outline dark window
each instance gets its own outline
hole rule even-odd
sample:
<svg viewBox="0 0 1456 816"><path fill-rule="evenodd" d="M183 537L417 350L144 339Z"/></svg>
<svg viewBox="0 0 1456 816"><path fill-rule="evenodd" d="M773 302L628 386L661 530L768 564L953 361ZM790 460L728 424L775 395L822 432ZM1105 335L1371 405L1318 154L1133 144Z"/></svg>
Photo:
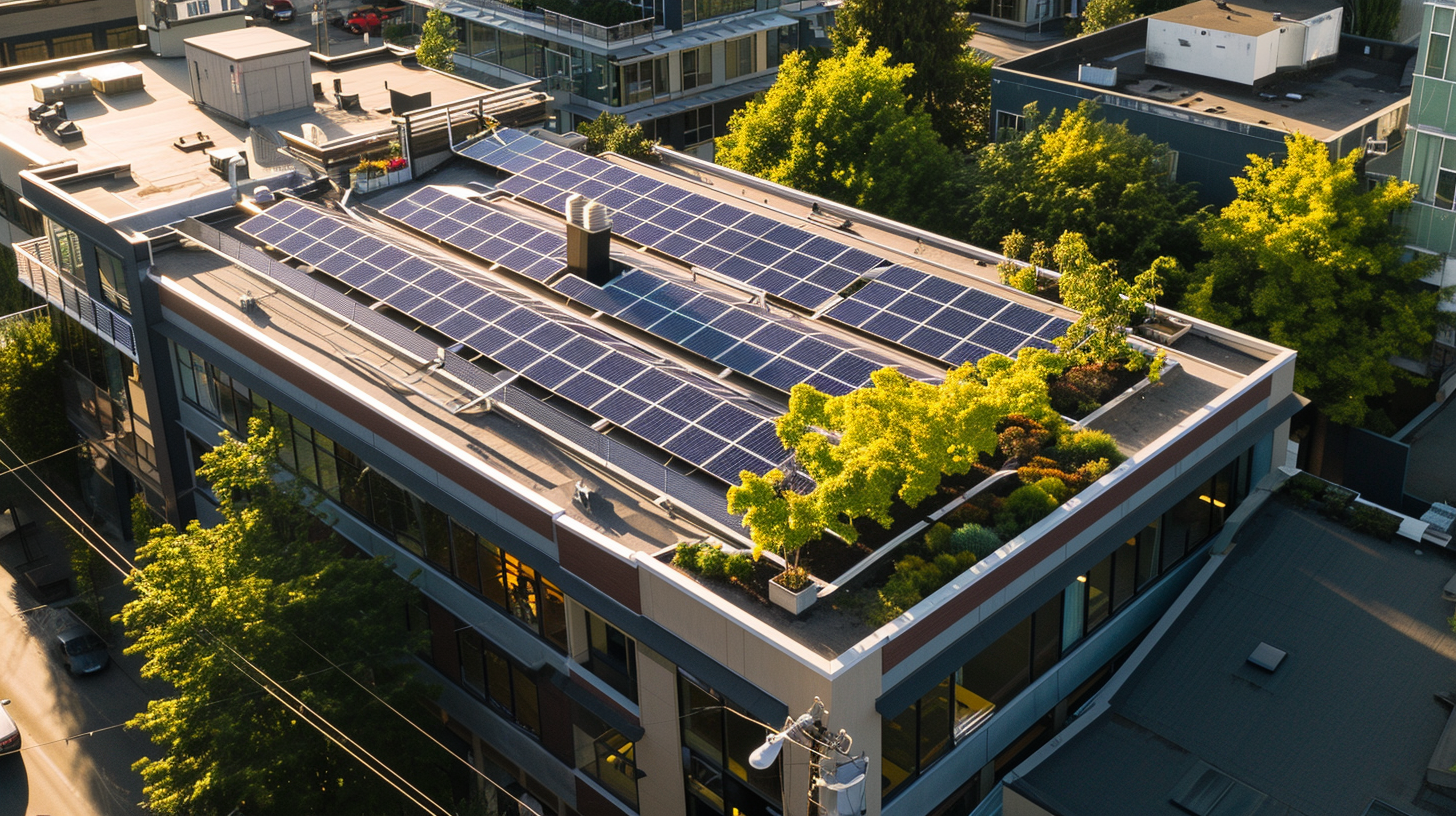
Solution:
<svg viewBox="0 0 1456 816"><path fill-rule="evenodd" d="M916 728L918 720L918 704L913 704L897 716L883 721L882 746L882 796L886 797L904 783L912 778L917 772L916 752L917 744Z"/></svg>
<svg viewBox="0 0 1456 816"><path fill-rule="evenodd" d="M588 637L588 651L585 665L592 673L629 699L635 702L637 698L637 679L636 642L619 629L587 609L584 613Z"/></svg>
<svg viewBox="0 0 1456 816"><path fill-rule="evenodd" d="M607 789L634 809L638 809L638 774L635 762L635 745L618 731L608 726L597 716L581 706L573 704L573 724L577 767L599 782Z"/></svg>
<svg viewBox="0 0 1456 816"><path fill-rule="evenodd" d="M1107 620L1111 613L1112 554L1109 555L1089 570L1085 577L1085 584L1087 593L1085 633L1090 633Z"/></svg>
<svg viewBox="0 0 1456 816"><path fill-rule="evenodd" d="M713 136L713 110L711 106L699 108L687 111L684 115L684 145L689 146L712 140Z"/></svg>
<svg viewBox="0 0 1456 816"><path fill-rule="evenodd" d="M749 754L762 743L770 731L741 713L728 701L687 676L679 673L679 699L689 814L762 814L779 808L782 796L778 761L764 770L753 769L748 762Z"/></svg>

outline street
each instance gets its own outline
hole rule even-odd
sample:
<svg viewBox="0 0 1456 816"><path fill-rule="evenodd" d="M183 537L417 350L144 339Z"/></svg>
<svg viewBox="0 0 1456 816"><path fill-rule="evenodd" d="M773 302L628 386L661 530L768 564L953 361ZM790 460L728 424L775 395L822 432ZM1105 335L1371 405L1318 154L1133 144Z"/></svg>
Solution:
<svg viewBox="0 0 1456 816"><path fill-rule="evenodd" d="M56 611L46 607L36 608L8 570L0 570L0 697L12 701L5 709L17 723L24 739L21 753L0 756L0 816L117 816L141 813L142 779L129 768L137 758L157 751L143 734L117 727L145 707L148 698L136 676L135 661L115 662L122 656L114 645L110 652L114 663L95 676L73 678L47 647L60 618ZM8 542L0 547L18 547Z"/></svg>

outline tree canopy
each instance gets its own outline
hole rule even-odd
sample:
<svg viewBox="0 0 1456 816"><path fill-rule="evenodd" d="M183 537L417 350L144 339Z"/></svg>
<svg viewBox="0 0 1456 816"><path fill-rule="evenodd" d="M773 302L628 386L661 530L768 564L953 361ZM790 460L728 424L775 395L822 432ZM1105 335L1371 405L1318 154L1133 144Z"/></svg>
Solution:
<svg viewBox="0 0 1456 816"><path fill-rule="evenodd" d="M345 557L341 540L317 534L298 487L278 481L278 435L254 418L246 443L226 436L198 468L217 496L222 522L205 530L195 521L181 532L170 526L154 529L138 550L139 569L126 579L136 595L120 615L135 643L127 651L147 656L141 675L166 681L175 692L150 704L128 724L146 732L165 754L138 761L148 808L159 814L229 813L236 808L251 815L385 812L396 807L391 788L259 687L265 673L312 710L436 797L447 791L442 774L428 760L438 749L416 748L418 733L360 687L408 712L429 689L414 678L413 640L402 624L411 590L383 560Z"/></svg>
<svg viewBox="0 0 1456 816"><path fill-rule="evenodd" d="M1049 371L1059 370L1064 361L1044 350L1026 349L1014 360L996 354L950 371L941 385L919 382L889 368L874 372L871 385L834 398L804 383L791 389L788 411L777 420L776 432L801 469L817 483L807 494L794 490L783 471L775 470L762 477L744 470L740 486L728 490L728 511L743 514L756 550L766 548L786 556L829 529L847 541L858 540L854 520L867 517L888 528L892 524L891 509L896 498L913 507L934 493L943 476L967 473L982 454L997 449L996 423L1010 414L1024 415L1050 428L1062 426L1061 418L1050 406L1046 381Z"/></svg>
<svg viewBox="0 0 1456 816"><path fill-rule="evenodd" d="M419 42L416 49L416 58L420 65L449 73L454 73L455 67L453 56L459 45L454 19L441 8L432 8L426 15L422 28Z"/></svg>
<svg viewBox="0 0 1456 816"><path fill-rule="evenodd" d="M889 53L892 65L914 65L914 73L905 80L904 88L910 99L924 107L943 143L956 150L969 150L985 141L989 110L991 60L967 49L976 29L961 12L960 4L951 0L922 0L912 3L889 0L847 0L836 10L834 27L830 31L836 54L842 57L858 44L864 41L872 52L884 47Z"/></svg>
<svg viewBox="0 0 1456 816"><path fill-rule="evenodd" d="M48 317L42 316L35 320L15 319L0 323L0 436L23 462L43 460L39 466L43 473L55 474L65 467L63 459L46 459L53 454L75 445L76 435L67 422L63 408L63 373L59 346ZM3 459L13 465L18 465L7 452Z"/></svg>
<svg viewBox="0 0 1456 816"><path fill-rule="evenodd" d="M1326 147L1309 136L1295 134L1285 137L1287 156L1282 162L1252 154L1243 176L1233 179L1239 196L1203 227L1202 241L1211 258L1198 267L1199 283L1189 296L1187 307L1193 314L1298 350L1294 387L1312 399L1333 421L1358 425L1364 418L1371 398L1394 391L1398 369L1388 361L1394 356L1422 357L1437 329L1437 302L1446 295L1420 282L1436 263L1434 256L1410 255L1391 216L1410 206L1416 186L1392 179L1368 191L1356 169L1362 150L1332 161Z"/></svg>
<svg viewBox="0 0 1456 816"><path fill-rule="evenodd" d="M596 119L578 124L576 128L577 132L588 139L586 150L594 155L606 152L613 152L638 160L656 160L654 150L658 141L646 138L640 124L628 125L624 116L603 110Z"/></svg>
<svg viewBox="0 0 1456 816"><path fill-rule="evenodd" d="M910 112L903 82L916 70L908 65L890 66L889 53L882 48L872 53L860 42L842 56L826 58L815 64L807 53L797 51L785 58L773 87L730 117L727 134L718 139L716 161L721 165L895 219L925 226L939 223L946 208L950 180L959 166L955 156L941 143L926 113Z"/></svg>
<svg viewBox="0 0 1456 816"><path fill-rule="evenodd" d="M1087 0L1081 23L1081 34L1086 35L1136 19L1140 15L1132 0Z"/></svg>
<svg viewBox="0 0 1456 816"><path fill-rule="evenodd" d="M1156 257L1170 251L1186 266L1197 246L1198 228L1203 215L1191 187L1170 181L1168 148L1130 130L1125 125L1103 121L1096 104L1087 100L1075 108L1043 119L1032 105L1026 109L1026 132L980 149L975 156L959 218L970 242L993 247L1014 230L1021 230L1029 239L1051 245L1066 231L1082 234L1095 257L1117 262L1123 270L1147 268ZM1181 292L1181 281L1168 281L1170 292Z"/></svg>

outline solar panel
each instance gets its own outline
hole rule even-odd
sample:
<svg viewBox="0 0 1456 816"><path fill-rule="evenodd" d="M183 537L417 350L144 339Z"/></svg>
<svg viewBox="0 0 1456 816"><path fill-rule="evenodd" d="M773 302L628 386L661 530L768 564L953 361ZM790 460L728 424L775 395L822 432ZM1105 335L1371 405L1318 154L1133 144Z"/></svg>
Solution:
<svg viewBox="0 0 1456 816"><path fill-rule="evenodd" d="M556 290L732 370L784 392L814 376L816 387L832 395L842 395L867 384L871 372L895 362L867 349L847 347L843 339L814 327L807 320L727 302L718 292L684 282L673 282L645 270L630 270L601 289L571 274L557 282ZM927 381L935 381L931 374L902 367L906 375Z"/></svg>
<svg viewBox="0 0 1456 816"><path fill-rule="evenodd" d="M455 248L491 263L499 263L509 269L537 281L546 282L565 268L565 237L548 232L508 214L427 186L385 209L382 215L410 226ZM443 215L448 208L451 217L433 221L422 227L409 222L411 214L429 213ZM403 253L391 246L390 251Z"/></svg>
<svg viewBox="0 0 1456 816"><path fill-rule="evenodd" d="M274 227L285 225L288 233L274 245L289 243L301 251L328 246L321 234L331 239L343 231L351 243L366 239L374 244L363 258L334 250L315 268L340 280L368 279L362 290L392 307L426 321L451 340L464 344L582 408L590 410L730 484L738 483L739 466L763 475L788 456L773 434L774 411L754 402L721 383L656 357L576 316L485 279L464 280L453 271L346 225L338 216L289 199L243 223L239 229L248 235L280 234ZM485 230L488 219L471 208L477 206L452 196L427 195L409 196L409 205L397 211L447 208ZM386 261L397 271L409 266L414 284L378 266ZM522 222L493 222L489 228L509 231ZM622 303L641 302L641 298L621 292ZM697 424L709 414L715 418L711 428ZM736 443L740 439L752 439L752 449ZM690 293L679 305L699 299Z"/></svg>
<svg viewBox="0 0 1456 816"><path fill-rule="evenodd" d="M877 278L826 312L828 317L912 349L953 366L976 361L993 352L1011 356L1024 347L1053 348L1050 340L1065 333L1071 322L986 292L897 264L884 270Z"/></svg>
<svg viewBox="0 0 1456 816"><path fill-rule="evenodd" d="M626 238L686 262L727 276L814 311L868 270L889 263L882 258L796 227L775 221L669 183L663 183L625 168L558 147L505 128L457 152L513 175L498 185L500 189L563 213L566 195L581 192L626 216L618 231Z"/></svg>

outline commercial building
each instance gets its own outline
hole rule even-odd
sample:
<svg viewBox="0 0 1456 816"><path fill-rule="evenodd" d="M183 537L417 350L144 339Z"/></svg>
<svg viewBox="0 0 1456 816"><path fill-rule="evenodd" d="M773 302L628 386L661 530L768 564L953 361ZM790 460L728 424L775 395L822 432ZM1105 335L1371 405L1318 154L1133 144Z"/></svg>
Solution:
<svg viewBox="0 0 1456 816"><path fill-rule="evenodd" d="M642 19L613 26L602 26L548 10L527 11L496 0L463 0L442 6L457 22L462 45L455 58L458 66L512 83L544 78L556 112L555 128L563 133L607 110L622 115L631 123L641 123L648 136L670 146L711 156L713 137L724 134L729 115L756 94L769 89L784 56L796 49L827 44L824 31L832 14L821 0L632 0Z"/></svg>
<svg viewBox="0 0 1456 816"><path fill-rule="evenodd" d="M64 147L13 112L0 117L0 165L18 166L18 193L35 208L45 235L16 243L23 281L50 303L72 363L70 416L96 447L98 504L118 507L139 488L168 519L213 518L206 486L192 479L197 455L259 411L288 431L283 463L320 494L320 516L363 551L388 556L423 589L425 603L400 614L431 635L427 672L443 691L436 703L483 773L557 814L808 814L810 799L875 814L967 813L1018 760L1048 742L1204 564L1206 542L1284 456L1295 353L1194 319L1168 350L1175 364L1162 378L1081 421L1111 434L1129 459L971 568L882 626L854 610L897 555L889 542L872 553L824 542L808 609L796 615L726 582L702 580L669 564L679 542L749 543L723 497L743 469L764 473L787 459L771 428L796 382L844 394L885 364L933 382L952 364L1048 344L1076 315L996 282L996 255L673 153L657 165L578 154L517 128L545 116L541 100L517 91L490 92L390 62L313 75L306 107L263 116L277 142L189 100L179 62L138 61L151 97L97 110L81 148ZM811 754L793 743L762 770L749 757L771 732L818 698L864 760L864 783L839 792L811 786ZM390 176L344 171L393 139L408 163ZM909 542L964 499L944 495L901 520ZM430 89L431 105L387 118L382 80L411 100ZM226 149L219 171L177 139L200 132ZM249 52L233 42L199 51L236 62ZM293 83L291 59L279 59L276 80Z"/></svg>
<svg viewBox="0 0 1456 816"><path fill-rule="evenodd" d="M1288 132L1300 132L1328 145L1332 155L1343 155L1359 147L1375 155L1397 147L1405 134L1412 85L1407 69L1413 54L1412 47L1339 35L1343 9L1336 3L1220 2L1200 1L1059 44L992 67L992 104L995 132L1019 128L1024 106L1034 102L1043 116L1095 99L1104 118L1170 147L1175 159L1169 171L1177 181L1197 183L1203 200L1218 207L1235 198L1231 178L1242 174L1250 155L1283 156L1283 139Z"/></svg>
<svg viewBox="0 0 1456 816"><path fill-rule="evenodd" d="M1373 816L1435 816L1451 812L1456 742L1449 699L1456 645L1449 623L1451 604L1441 588L1451 579L1452 563L1441 551L1423 553L1408 541L1386 542L1355 533L1315 514L1274 502L1241 529L1230 550L1214 557L1157 636L1103 692L1054 750L1049 748L1019 767L1004 787L1005 816L1172 816L1189 812L1211 814L1343 813Z"/></svg>

